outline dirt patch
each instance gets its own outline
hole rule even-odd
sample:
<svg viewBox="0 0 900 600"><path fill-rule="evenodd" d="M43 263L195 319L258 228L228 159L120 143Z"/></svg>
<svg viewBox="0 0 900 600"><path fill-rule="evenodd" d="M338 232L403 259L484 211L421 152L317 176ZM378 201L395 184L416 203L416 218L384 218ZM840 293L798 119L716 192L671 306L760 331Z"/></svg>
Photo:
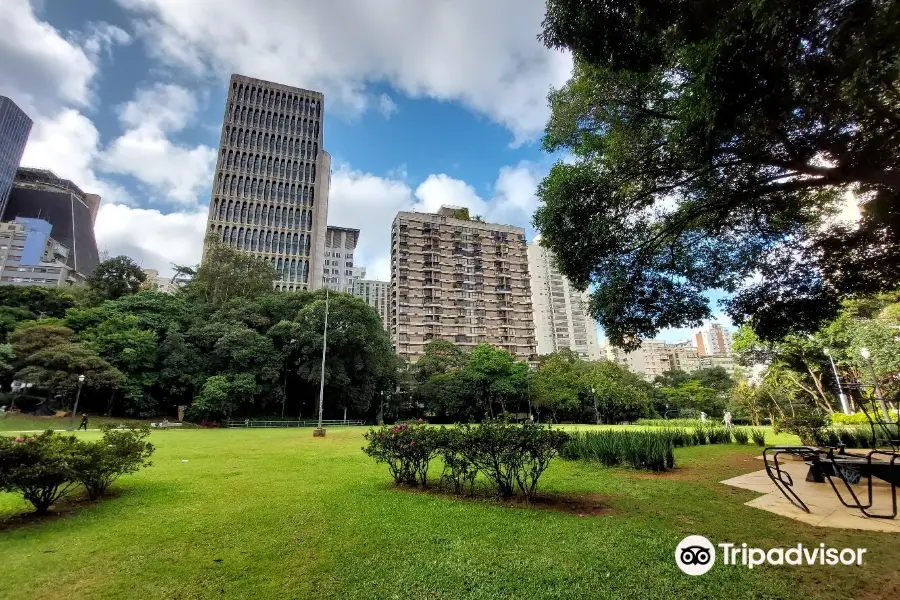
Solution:
<svg viewBox="0 0 900 600"><path fill-rule="evenodd" d="M501 498L489 488L479 487L472 494L456 494L450 489L440 486L429 487L425 489L402 486L396 486L395 489L402 490L407 493L417 493L444 497L463 501L488 503L516 509L539 510L577 515L581 517L594 516L609 516L615 512L611 505L610 498L597 494L576 494L544 493L530 500L520 496L509 499Z"/></svg>
<svg viewBox="0 0 900 600"><path fill-rule="evenodd" d="M577 515L581 517L592 516L608 516L614 512L607 499L597 494L588 494L581 496L558 494L548 494L536 498L529 502L524 500L515 500L504 502L508 506L518 508L528 508Z"/></svg>

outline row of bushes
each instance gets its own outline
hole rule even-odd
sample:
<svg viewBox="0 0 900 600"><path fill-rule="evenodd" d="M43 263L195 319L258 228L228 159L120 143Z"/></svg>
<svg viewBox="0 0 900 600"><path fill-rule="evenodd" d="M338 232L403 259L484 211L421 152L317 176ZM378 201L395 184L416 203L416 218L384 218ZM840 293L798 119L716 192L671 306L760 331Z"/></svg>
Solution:
<svg viewBox="0 0 900 600"><path fill-rule="evenodd" d="M816 430L813 435L813 440L816 446L833 447L838 447L842 445L849 448L874 448L876 445L873 439L872 431L871 427L855 426L849 427L829 427Z"/></svg>
<svg viewBox="0 0 900 600"><path fill-rule="evenodd" d="M18 493L33 505L38 514L45 514L55 502L81 485L84 487L90 500L106 495L111 484L123 474L132 473L151 464L149 460L154 450L153 445L146 440L150 433L150 429L145 426L139 429L107 429L99 440L91 442L49 431L33 436L8 437L0 435L0 491Z"/></svg>
<svg viewBox="0 0 900 600"><path fill-rule="evenodd" d="M473 492L476 479L480 473L493 485L502 497L510 498L518 491L528 499L535 498L539 479L553 458L557 456L569 438L568 433L540 424L514 425L501 420L489 420L477 425L459 425L452 427L431 427L421 421L384 426L377 430L371 430L365 435L368 445L362 449L377 462L386 464L396 483L427 486L429 468L433 459L441 457L443 465L440 480L452 487L455 493Z"/></svg>
<svg viewBox="0 0 900 600"><path fill-rule="evenodd" d="M608 466L629 466L636 469L646 469L654 471L664 471L674 467L674 448L697 445L734 443L745 444L752 442L759 446L765 446L765 432L759 429L729 428L718 426L702 426L691 429L674 427L666 428L651 428L640 430L606 430L577 432L571 435L570 439L563 449L562 456L566 459L595 461Z"/></svg>
<svg viewBox="0 0 900 600"><path fill-rule="evenodd" d="M870 426L870 421L868 416L863 412L862 411L847 415L840 413L835 413L830 416L830 422L835 425L861 425ZM890 411L894 422L900 421L900 411ZM883 418L883 416L879 414L879 418Z"/></svg>

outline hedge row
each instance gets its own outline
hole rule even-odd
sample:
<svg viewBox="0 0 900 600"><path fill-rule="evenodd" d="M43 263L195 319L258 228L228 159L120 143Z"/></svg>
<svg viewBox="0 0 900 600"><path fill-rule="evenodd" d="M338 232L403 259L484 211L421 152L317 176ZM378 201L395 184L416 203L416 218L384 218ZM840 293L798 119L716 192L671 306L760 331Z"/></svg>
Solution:
<svg viewBox="0 0 900 600"><path fill-rule="evenodd" d="M8 437L0 435L0 491L18 493L33 505L38 514L43 514L62 497L82 485L92 500L106 495L111 484L123 474L132 473L150 464L149 459L155 448L146 441L151 431L145 426L139 429L106 429L101 439L91 442L49 431L33 436Z"/></svg>
<svg viewBox="0 0 900 600"><path fill-rule="evenodd" d="M492 483L502 497L509 498L519 491L529 499L535 497L539 478L570 437L567 433L541 424L514 425L500 420L490 420L478 425L459 425L452 427L431 427L421 421L371 430L365 435L368 445L362 449L377 462L386 464L396 483L427 486L429 466L434 459L440 457L443 464L441 481L450 484L456 493L472 492L476 478L480 472Z"/></svg>

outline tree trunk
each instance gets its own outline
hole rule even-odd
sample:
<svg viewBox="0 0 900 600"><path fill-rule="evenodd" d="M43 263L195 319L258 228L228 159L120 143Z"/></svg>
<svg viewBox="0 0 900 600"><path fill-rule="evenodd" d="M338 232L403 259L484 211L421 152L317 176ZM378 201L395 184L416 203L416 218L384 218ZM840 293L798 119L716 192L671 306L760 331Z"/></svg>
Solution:
<svg viewBox="0 0 900 600"><path fill-rule="evenodd" d="M111 417L114 404L116 391L114 390L113 390L108 401L107 412L107 417Z"/></svg>

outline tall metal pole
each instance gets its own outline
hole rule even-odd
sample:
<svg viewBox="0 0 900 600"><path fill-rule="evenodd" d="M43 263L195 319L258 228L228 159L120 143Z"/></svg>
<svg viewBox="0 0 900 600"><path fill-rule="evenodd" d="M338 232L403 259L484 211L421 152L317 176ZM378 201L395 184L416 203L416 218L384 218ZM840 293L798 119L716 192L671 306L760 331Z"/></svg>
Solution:
<svg viewBox="0 0 900 600"><path fill-rule="evenodd" d="M75 402L72 413L71 412L69 431L74 431L74 424L75 414L77 413L81 390L84 379L84 375L80 375L78 379L78 384Z"/></svg>
<svg viewBox="0 0 900 600"><path fill-rule="evenodd" d="M890 423L893 421L889 410L886 404L879 385L874 367L869 350L866 348L861 348L860 352L870 369L873 378L873 382L877 397L880 407L884 414L887 422Z"/></svg>
<svg viewBox="0 0 900 600"><path fill-rule="evenodd" d="M876 373L872 361L867 359L872 375L878 401L883 412L886 418L886 422L891 423L893 420L890 412L886 404L879 385L877 379Z"/></svg>
<svg viewBox="0 0 900 600"><path fill-rule="evenodd" d="M849 404L845 395L842 390L840 378L836 369L836 366L832 356L829 350L825 349L826 356L828 355L833 371L838 389L839 396L843 412L847 415L851 414Z"/></svg>
<svg viewBox="0 0 900 600"><path fill-rule="evenodd" d="M323 334L323 346L321 367L320 388L319 405L318 409L319 411L318 428L314 432L314 436L324 436L323 421L324 376L327 342L328 313L329 305L329 289L326 284L326 293L325 320Z"/></svg>

